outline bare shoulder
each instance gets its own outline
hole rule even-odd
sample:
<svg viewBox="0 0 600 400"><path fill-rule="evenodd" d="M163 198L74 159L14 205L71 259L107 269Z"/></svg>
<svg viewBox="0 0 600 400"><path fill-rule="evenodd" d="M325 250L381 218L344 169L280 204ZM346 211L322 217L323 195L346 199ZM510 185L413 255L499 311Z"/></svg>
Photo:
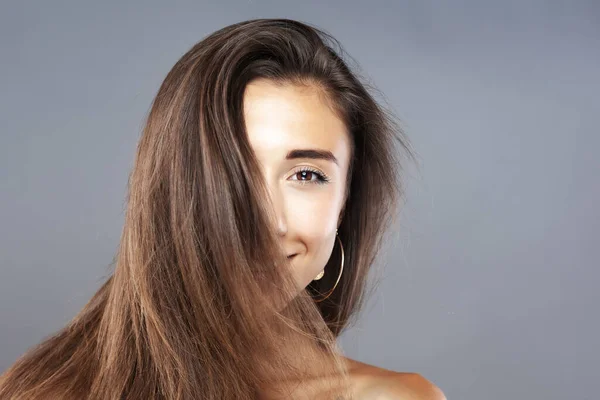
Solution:
<svg viewBox="0 0 600 400"><path fill-rule="evenodd" d="M397 372L346 358L349 367L349 371L355 386L356 400L447 400L441 389L418 373L402 372Z"/></svg>

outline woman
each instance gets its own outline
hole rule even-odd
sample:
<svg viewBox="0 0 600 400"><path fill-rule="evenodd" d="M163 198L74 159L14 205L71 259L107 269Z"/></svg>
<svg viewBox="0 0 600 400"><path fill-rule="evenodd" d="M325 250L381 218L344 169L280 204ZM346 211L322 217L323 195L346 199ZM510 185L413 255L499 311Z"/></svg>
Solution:
<svg viewBox="0 0 600 400"><path fill-rule="evenodd" d="M288 19L257 19L234 24L211 34L188 51L169 72L155 98L138 146L134 167L129 178L128 205L114 272L69 325L25 354L0 379L0 399L359 399L444 399L440 390L420 375L394 372L348 359L341 354L335 340L362 304L367 275L402 196L396 143L411 156L407 142L391 117L379 106L330 45L338 41L312 26Z"/></svg>

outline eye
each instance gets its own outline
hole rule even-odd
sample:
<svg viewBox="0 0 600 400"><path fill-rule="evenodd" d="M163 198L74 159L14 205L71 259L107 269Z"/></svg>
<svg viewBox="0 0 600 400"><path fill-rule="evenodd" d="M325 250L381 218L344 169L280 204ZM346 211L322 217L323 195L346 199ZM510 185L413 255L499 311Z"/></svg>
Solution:
<svg viewBox="0 0 600 400"><path fill-rule="evenodd" d="M308 167L302 167L302 168L294 172L295 173L291 176L297 179L291 179L298 181L303 185L308 183L323 184L329 182L329 179L327 175L315 169Z"/></svg>

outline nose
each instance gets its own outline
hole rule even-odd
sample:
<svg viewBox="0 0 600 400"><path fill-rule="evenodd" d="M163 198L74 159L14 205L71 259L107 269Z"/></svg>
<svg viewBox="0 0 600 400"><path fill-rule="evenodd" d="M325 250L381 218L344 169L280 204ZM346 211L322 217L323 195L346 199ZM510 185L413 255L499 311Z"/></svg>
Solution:
<svg viewBox="0 0 600 400"><path fill-rule="evenodd" d="M277 232L280 236L284 236L287 232L288 228L287 225L287 221L285 213L285 203L284 198L279 187L275 186L270 188L270 193L273 210L272 215Z"/></svg>

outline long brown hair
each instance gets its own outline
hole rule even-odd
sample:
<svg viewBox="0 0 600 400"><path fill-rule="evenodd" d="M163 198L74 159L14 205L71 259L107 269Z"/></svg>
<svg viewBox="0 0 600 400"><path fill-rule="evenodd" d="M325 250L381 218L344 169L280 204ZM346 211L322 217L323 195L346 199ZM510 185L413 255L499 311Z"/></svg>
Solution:
<svg viewBox="0 0 600 400"><path fill-rule="evenodd" d="M369 268L374 262L384 236L403 197L401 151L413 158L407 139L392 114L372 97L373 86L363 83L343 59L343 47L330 34L308 24L288 19L254 19L230 25L205 37L179 59L164 80L152 104L137 149L134 166L129 176L126 215L113 273L73 320L65 327L24 354L0 379L0 399L60 398L67 399L257 399L280 384L286 398L315 398L306 382L327 383L332 392L343 393L349 383L336 339L363 304ZM286 260L271 222L271 207L260 168L246 136L242 108L245 85L259 77L280 84L306 85L318 90L346 125L353 144L343 216L338 232L345 252L344 270L336 290L324 302L315 302L314 296L333 287L340 267L340 251L335 249L326 267L325 277L296 294Z"/></svg>

